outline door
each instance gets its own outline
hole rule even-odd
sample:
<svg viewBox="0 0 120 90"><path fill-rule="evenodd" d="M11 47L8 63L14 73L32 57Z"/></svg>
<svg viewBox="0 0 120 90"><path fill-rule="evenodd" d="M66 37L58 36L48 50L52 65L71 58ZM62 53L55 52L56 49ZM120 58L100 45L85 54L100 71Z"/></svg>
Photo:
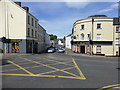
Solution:
<svg viewBox="0 0 120 90"><path fill-rule="evenodd" d="M85 46L81 46L81 47L80 50L81 48L81 53L85 53Z"/></svg>

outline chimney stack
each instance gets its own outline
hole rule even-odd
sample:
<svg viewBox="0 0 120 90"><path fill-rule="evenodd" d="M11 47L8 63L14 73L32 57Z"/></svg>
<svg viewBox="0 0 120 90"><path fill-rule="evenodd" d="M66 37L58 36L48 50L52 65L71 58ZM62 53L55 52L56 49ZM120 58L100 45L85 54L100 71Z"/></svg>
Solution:
<svg viewBox="0 0 120 90"><path fill-rule="evenodd" d="M13 2L15 3L21 7L21 2Z"/></svg>
<svg viewBox="0 0 120 90"><path fill-rule="evenodd" d="M21 7L24 9L28 12L29 12L29 7Z"/></svg>

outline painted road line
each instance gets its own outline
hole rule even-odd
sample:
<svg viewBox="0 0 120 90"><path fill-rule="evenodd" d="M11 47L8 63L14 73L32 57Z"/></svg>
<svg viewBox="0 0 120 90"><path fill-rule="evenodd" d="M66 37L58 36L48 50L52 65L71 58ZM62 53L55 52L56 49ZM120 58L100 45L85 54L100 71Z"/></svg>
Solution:
<svg viewBox="0 0 120 90"><path fill-rule="evenodd" d="M3 72L1 73L6 72L13 71L22 70L19 68L15 69L6 70L2 71L4 70L0 71L1 72ZM38 65L36 66L24 67L26 69L32 68L41 67L41 65ZM59 63L55 63L53 64L46 64L49 65L57 65ZM30 61L29 63L31 63ZM25 63L24 62L24 64L25 64ZM22 65L23 65L23 64L22 63Z"/></svg>
<svg viewBox="0 0 120 90"><path fill-rule="evenodd" d="M71 66L73 66L75 65L67 64L68 62L62 62L53 60L49 60L46 58L45 60L49 61L58 62L59 64L63 64ZM34 57L37 58L42 59L39 57ZM68 61L70 62L72 61Z"/></svg>
<svg viewBox="0 0 120 90"><path fill-rule="evenodd" d="M39 75L47 74L55 72L57 72L57 70L53 70L55 71L43 72L45 73L39 73ZM70 68L60 69L62 70L66 70L71 69L76 67L68 67Z"/></svg>
<svg viewBox="0 0 120 90"><path fill-rule="evenodd" d="M15 62L9 61L8 62L16 66L27 73L31 75L35 75L24 68L20 66L19 65L14 63Z"/></svg>
<svg viewBox="0 0 120 90"><path fill-rule="evenodd" d="M68 74L75 76L76 77L80 77L72 73L59 69L56 68L48 65L37 62L26 58L22 58L28 61L42 65L47 67L50 68L60 71L61 71Z"/></svg>
<svg viewBox="0 0 120 90"><path fill-rule="evenodd" d="M5 67L14 66L12 65L4 65L6 66L3 65L1 66L0 67ZM31 62L26 62L28 63L19 63L19 65L29 64Z"/></svg>
<svg viewBox="0 0 120 90"><path fill-rule="evenodd" d="M77 77L67 76L63 76L51 75L36 75L24 74L0 74L1 75L5 75L18 76L26 76L39 77L51 77L58 78L62 78L75 79L85 80L85 78L81 77Z"/></svg>
<svg viewBox="0 0 120 90"><path fill-rule="evenodd" d="M120 86L120 84L114 84L116 85L111 85L103 87L97 90L104 90L102 89L112 88Z"/></svg>
<svg viewBox="0 0 120 90"><path fill-rule="evenodd" d="M1 71L0 72L4 73L3 72L13 71L22 70L19 68L17 69L13 69ZM25 67L23 68L27 69L32 68L41 67L41 65L37 65L37 66Z"/></svg>
<svg viewBox="0 0 120 90"><path fill-rule="evenodd" d="M80 77L82 77L86 79L82 72L75 61L73 57L72 60L79 73L80 75Z"/></svg>

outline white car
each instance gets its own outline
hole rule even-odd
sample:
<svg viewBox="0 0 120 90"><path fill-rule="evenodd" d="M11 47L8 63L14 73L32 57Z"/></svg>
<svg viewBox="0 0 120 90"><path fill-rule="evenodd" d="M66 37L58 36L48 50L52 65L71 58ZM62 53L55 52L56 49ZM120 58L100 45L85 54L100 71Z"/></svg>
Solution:
<svg viewBox="0 0 120 90"><path fill-rule="evenodd" d="M66 51L62 48L61 48L57 50L59 51L57 52L62 53Z"/></svg>
<svg viewBox="0 0 120 90"><path fill-rule="evenodd" d="M54 52L54 48L49 48L47 52L49 53L53 53Z"/></svg>

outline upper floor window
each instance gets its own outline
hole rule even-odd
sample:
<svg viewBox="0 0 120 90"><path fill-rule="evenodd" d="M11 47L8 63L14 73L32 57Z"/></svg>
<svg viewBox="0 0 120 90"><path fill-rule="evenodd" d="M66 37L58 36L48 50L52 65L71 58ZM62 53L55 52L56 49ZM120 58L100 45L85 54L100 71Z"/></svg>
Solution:
<svg viewBox="0 0 120 90"><path fill-rule="evenodd" d="M81 25L81 30L84 30L84 25Z"/></svg>
<svg viewBox="0 0 120 90"><path fill-rule="evenodd" d="M37 21L35 21L35 28L37 28Z"/></svg>
<svg viewBox="0 0 120 90"><path fill-rule="evenodd" d="M27 35L30 36L30 28L28 28Z"/></svg>
<svg viewBox="0 0 120 90"><path fill-rule="evenodd" d="M101 40L101 34L97 34L97 39L98 41Z"/></svg>
<svg viewBox="0 0 120 90"><path fill-rule="evenodd" d="M35 37L37 37L37 31L35 31Z"/></svg>
<svg viewBox="0 0 120 90"><path fill-rule="evenodd" d="M34 25L34 21L32 17L32 27Z"/></svg>
<svg viewBox="0 0 120 90"><path fill-rule="evenodd" d="M81 40L84 40L84 34L81 34Z"/></svg>
<svg viewBox="0 0 120 90"><path fill-rule="evenodd" d="M91 38L90 34L88 34L88 40L92 39Z"/></svg>
<svg viewBox="0 0 120 90"><path fill-rule="evenodd" d="M118 26L116 26L116 32L120 32L120 27Z"/></svg>
<svg viewBox="0 0 120 90"><path fill-rule="evenodd" d="M32 28L32 37L34 37L34 32Z"/></svg>
<svg viewBox="0 0 120 90"><path fill-rule="evenodd" d="M120 44L120 38L116 38L115 44Z"/></svg>
<svg viewBox="0 0 120 90"><path fill-rule="evenodd" d="M28 24L30 24L30 16L28 14Z"/></svg>
<svg viewBox="0 0 120 90"><path fill-rule="evenodd" d="M97 24L97 29L101 29L102 27L102 25L101 24Z"/></svg>

